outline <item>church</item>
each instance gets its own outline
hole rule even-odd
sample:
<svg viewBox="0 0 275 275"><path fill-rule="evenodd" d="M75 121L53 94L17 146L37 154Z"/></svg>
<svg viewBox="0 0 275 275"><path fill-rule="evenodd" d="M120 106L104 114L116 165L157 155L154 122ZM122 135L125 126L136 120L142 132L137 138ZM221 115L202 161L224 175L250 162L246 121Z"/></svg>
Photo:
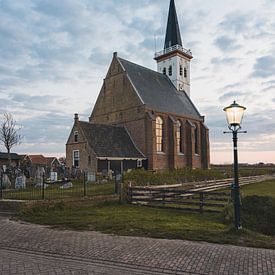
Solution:
<svg viewBox="0 0 275 275"><path fill-rule="evenodd" d="M87 171L100 172L104 170L125 171L129 169L142 168L152 170L174 169L187 167L208 169L210 163L209 140L209 131L204 122L204 118L193 103L190 97L190 64L193 57L191 51L183 48L174 0L170 0L168 19L164 47L162 51L155 53L154 58L157 64L157 72L122 58L115 52L95 105L87 122L79 120L78 114L75 114L73 126L66 145L66 161L68 167Z"/></svg>

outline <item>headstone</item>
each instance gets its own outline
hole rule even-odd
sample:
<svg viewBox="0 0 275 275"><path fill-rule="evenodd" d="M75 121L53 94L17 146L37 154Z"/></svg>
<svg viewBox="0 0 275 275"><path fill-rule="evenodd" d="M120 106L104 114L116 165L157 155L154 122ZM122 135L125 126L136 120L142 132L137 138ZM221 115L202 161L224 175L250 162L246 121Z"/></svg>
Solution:
<svg viewBox="0 0 275 275"><path fill-rule="evenodd" d="M87 182L95 182L96 181L96 177L94 172L88 172L87 175Z"/></svg>
<svg viewBox="0 0 275 275"><path fill-rule="evenodd" d="M10 188L11 187L11 183L9 178L7 174L3 174L2 183L2 187L5 188Z"/></svg>
<svg viewBox="0 0 275 275"><path fill-rule="evenodd" d="M60 189L69 189L73 187L73 186L72 182L68 182L60 186Z"/></svg>
<svg viewBox="0 0 275 275"><path fill-rule="evenodd" d="M15 189L25 189L26 187L26 178L23 174L23 176L20 176L16 177L15 184Z"/></svg>
<svg viewBox="0 0 275 275"><path fill-rule="evenodd" d="M58 172L51 172L50 175L50 181L53 182L57 181L58 176L57 173Z"/></svg>
<svg viewBox="0 0 275 275"><path fill-rule="evenodd" d="M43 182L43 176L45 173L45 171L43 167L38 167L36 171L35 177L35 181L36 185L42 186Z"/></svg>

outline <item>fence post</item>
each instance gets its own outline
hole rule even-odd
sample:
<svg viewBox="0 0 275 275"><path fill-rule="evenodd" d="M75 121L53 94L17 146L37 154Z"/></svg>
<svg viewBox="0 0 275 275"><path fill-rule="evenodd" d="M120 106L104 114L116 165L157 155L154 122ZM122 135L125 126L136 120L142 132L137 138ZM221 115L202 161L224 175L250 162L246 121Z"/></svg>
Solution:
<svg viewBox="0 0 275 275"><path fill-rule="evenodd" d="M42 178L42 200L46 199L45 198L45 173L43 173Z"/></svg>
<svg viewBox="0 0 275 275"><path fill-rule="evenodd" d="M2 201L3 197L3 172L1 172L1 187L0 185L1 191L0 190L1 193L0 198Z"/></svg>
<svg viewBox="0 0 275 275"><path fill-rule="evenodd" d="M122 202L123 196L123 182L121 181L119 186L120 186L119 198L119 202Z"/></svg>
<svg viewBox="0 0 275 275"><path fill-rule="evenodd" d="M86 174L84 170L83 176L83 180L84 192L84 197L86 197Z"/></svg>
<svg viewBox="0 0 275 275"><path fill-rule="evenodd" d="M128 201L132 203L132 182L130 181L128 185Z"/></svg>
<svg viewBox="0 0 275 275"><path fill-rule="evenodd" d="M202 192L200 192L200 213L203 213L203 209L204 197L204 193Z"/></svg>

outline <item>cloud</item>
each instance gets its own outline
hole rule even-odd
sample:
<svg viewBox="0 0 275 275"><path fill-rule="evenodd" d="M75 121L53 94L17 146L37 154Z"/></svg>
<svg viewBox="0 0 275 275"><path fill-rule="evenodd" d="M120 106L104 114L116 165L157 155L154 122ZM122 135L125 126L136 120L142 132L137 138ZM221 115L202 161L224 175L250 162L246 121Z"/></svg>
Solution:
<svg viewBox="0 0 275 275"><path fill-rule="evenodd" d="M215 57L211 59L211 63L215 65L230 65L234 64L238 61L240 60L238 58L228 57L223 58L221 57Z"/></svg>
<svg viewBox="0 0 275 275"><path fill-rule="evenodd" d="M244 96L248 95L248 93L239 91L229 91L231 92L227 92L223 94L223 95L219 97L219 101L222 102L227 101L225 100L231 99L231 101L236 99L236 100L241 97Z"/></svg>
<svg viewBox="0 0 275 275"><path fill-rule="evenodd" d="M275 72L275 57L270 55L266 56L262 56L262 57L256 59L256 63L254 65L254 71L251 76L252 77L261 78L266 78L272 76L274 76Z"/></svg>
<svg viewBox="0 0 275 275"><path fill-rule="evenodd" d="M214 40L214 44L222 51L226 52L230 52L235 50L241 47L241 46L237 44L237 40L233 38L231 38L225 35L219 37Z"/></svg>
<svg viewBox="0 0 275 275"><path fill-rule="evenodd" d="M226 15L222 22L219 23L219 27L226 31L231 31L236 34L243 33L248 29L248 24L251 18L250 15L246 14L241 14L237 12L235 12Z"/></svg>

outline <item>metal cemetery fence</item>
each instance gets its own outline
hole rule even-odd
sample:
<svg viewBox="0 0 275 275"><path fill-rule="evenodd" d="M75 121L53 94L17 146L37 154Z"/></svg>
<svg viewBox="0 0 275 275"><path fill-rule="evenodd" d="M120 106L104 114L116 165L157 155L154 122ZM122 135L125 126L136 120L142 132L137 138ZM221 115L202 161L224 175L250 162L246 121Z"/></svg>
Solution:
<svg viewBox="0 0 275 275"><path fill-rule="evenodd" d="M112 195L116 192L119 193L119 188L117 187L120 182L115 179L110 180L110 179L101 178L96 180L96 179L91 178L89 174L85 173L81 174L78 179L70 180L60 180L52 181L43 175L39 181L32 179L23 179L19 177L10 181L7 175L2 173L0 179L0 199L23 200L49 200L67 198L91 196L102 195Z"/></svg>
<svg viewBox="0 0 275 275"><path fill-rule="evenodd" d="M201 212L221 212L225 206L231 200L231 196L230 192L218 192L194 191L171 188L163 188L133 187L129 187L128 192L128 201L133 204L137 204L146 206L162 208L170 208L190 211Z"/></svg>

